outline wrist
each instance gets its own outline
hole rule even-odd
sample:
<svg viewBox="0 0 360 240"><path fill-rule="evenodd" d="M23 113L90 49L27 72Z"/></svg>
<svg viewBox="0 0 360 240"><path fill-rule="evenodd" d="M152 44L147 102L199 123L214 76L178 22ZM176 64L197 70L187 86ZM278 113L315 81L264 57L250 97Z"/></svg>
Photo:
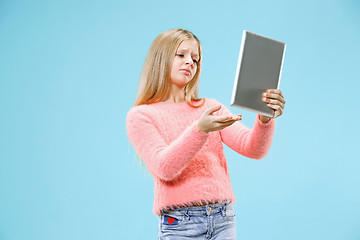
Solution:
<svg viewBox="0 0 360 240"><path fill-rule="evenodd" d="M266 123L272 118L263 115L259 115L259 119L262 123Z"/></svg>
<svg viewBox="0 0 360 240"><path fill-rule="evenodd" d="M200 132L202 132L208 134L208 132L207 132L200 127L202 126L199 126L199 121L196 121L195 124L194 123L196 129Z"/></svg>

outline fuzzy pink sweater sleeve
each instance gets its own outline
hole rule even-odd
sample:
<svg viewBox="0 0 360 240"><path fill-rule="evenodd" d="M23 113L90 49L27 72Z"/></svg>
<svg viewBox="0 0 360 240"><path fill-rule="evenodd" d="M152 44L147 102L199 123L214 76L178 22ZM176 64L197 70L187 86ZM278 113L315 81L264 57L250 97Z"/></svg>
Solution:
<svg viewBox="0 0 360 240"><path fill-rule="evenodd" d="M271 119L266 123L261 122L257 114L252 130L248 128L239 122L234 123L233 125L220 131L221 136L224 143L233 150L242 155L250 158L257 159L261 159L265 157L269 150L271 146L275 125L275 120ZM222 115L233 115L226 107L222 105L221 111L220 111Z"/></svg>
<svg viewBox="0 0 360 240"><path fill-rule="evenodd" d="M133 144L136 151L147 165L148 169L154 176L166 181L170 181L177 177L186 167L188 163L201 148L207 139L207 134L199 131L195 128L194 124L190 125L180 136L169 144L166 143L163 136L158 131L156 124L156 122L152 121L150 114L147 114L147 110L141 106L131 109L128 114L126 120L128 135L130 140Z"/></svg>

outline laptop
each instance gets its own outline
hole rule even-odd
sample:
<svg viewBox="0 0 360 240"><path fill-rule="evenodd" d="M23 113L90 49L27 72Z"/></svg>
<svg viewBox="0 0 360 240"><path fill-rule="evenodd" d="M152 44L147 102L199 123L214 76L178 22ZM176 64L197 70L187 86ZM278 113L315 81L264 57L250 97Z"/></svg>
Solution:
<svg viewBox="0 0 360 240"><path fill-rule="evenodd" d="M268 107L266 103L262 101L262 93L269 89L278 89L279 87L283 63L286 46L286 43L244 30L243 33L239 57L236 72L232 96L231 105L232 106L270 117L274 117L274 110Z"/></svg>

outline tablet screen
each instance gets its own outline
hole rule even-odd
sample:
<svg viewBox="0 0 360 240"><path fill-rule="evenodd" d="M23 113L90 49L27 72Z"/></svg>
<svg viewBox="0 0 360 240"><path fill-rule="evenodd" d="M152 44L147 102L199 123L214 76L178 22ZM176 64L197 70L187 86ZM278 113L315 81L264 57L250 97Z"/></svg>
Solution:
<svg viewBox="0 0 360 240"><path fill-rule="evenodd" d="M268 107L266 103L262 101L262 93L267 89L278 89L279 87L283 62L286 44L282 42L263 36L244 30L243 35L238 62L233 91L231 103L232 106L247 110L271 117L273 116L274 111Z"/></svg>

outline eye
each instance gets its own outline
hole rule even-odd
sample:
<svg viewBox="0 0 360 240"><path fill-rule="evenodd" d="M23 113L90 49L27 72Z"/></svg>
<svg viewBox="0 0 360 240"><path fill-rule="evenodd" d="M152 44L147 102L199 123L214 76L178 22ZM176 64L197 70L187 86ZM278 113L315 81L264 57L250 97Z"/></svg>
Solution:
<svg viewBox="0 0 360 240"><path fill-rule="evenodd" d="M196 63L198 62L198 60L194 59L193 58L193 62Z"/></svg>
<svg viewBox="0 0 360 240"><path fill-rule="evenodd" d="M185 56L182 54L176 54L176 56L183 57Z"/></svg>

